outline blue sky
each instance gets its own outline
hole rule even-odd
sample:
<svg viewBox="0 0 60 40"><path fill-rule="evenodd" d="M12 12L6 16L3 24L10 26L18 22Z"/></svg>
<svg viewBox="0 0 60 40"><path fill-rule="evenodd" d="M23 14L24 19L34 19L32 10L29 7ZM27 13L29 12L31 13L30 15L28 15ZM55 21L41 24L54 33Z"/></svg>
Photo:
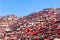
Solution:
<svg viewBox="0 0 60 40"><path fill-rule="evenodd" d="M33 12L43 10L41 9L48 8L59 8L60 6L60 0L0 0L0 16L5 16L11 14L13 14L17 16L25 16Z"/></svg>

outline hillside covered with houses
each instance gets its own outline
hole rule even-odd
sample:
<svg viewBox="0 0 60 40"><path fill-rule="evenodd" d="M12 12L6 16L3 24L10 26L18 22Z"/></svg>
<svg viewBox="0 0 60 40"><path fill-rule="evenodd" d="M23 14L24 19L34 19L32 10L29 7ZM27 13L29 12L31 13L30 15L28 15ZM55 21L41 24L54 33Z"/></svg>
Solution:
<svg viewBox="0 0 60 40"><path fill-rule="evenodd" d="M58 38L59 40L60 36L60 8L47 8L40 11L36 12L34 12L26 16L20 17L18 17L14 15L0 16L0 40L53 40Z"/></svg>

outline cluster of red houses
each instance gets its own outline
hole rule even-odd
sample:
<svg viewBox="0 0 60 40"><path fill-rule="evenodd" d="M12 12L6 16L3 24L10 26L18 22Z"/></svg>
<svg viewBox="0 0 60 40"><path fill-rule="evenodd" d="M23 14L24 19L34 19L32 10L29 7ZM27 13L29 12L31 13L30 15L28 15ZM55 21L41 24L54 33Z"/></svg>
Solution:
<svg viewBox="0 0 60 40"><path fill-rule="evenodd" d="M51 8L46 8L48 9L43 9L43 10L38 12L34 12L27 16L25 16L18 18L17 16L13 15L4 16L0 16L0 40L51 40L60 39L60 17L59 19L60 16L60 12L59 14L60 10L59 8L55 9Z"/></svg>

